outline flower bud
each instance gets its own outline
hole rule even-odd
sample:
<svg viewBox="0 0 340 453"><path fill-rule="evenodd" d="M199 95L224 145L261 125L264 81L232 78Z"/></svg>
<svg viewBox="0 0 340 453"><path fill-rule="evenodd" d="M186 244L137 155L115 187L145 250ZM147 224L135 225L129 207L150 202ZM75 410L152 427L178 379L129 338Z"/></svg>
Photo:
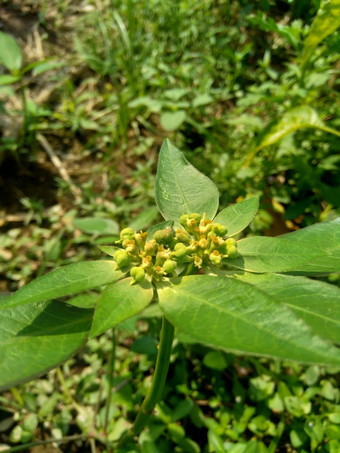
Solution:
<svg viewBox="0 0 340 453"><path fill-rule="evenodd" d="M176 243L175 249L172 253L171 256L176 259L179 260L183 259L187 254L188 252L187 247L185 247L183 243L181 247L177 247L176 249L176 246L179 246L180 243L178 243L177 245Z"/></svg>
<svg viewBox="0 0 340 453"><path fill-rule="evenodd" d="M215 235L222 237L226 235L228 231L228 229L224 226L220 224L216 223L217 224L213 224L213 231Z"/></svg>
<svg viewBox="0 0 340 453"><path fill-rule="evenodd" d="M185 244L189 244L191 239L191 238L188 232L184 230L180 229L179 229L177 230L176 231L176 239L180 242Z"/></svg>
<svg viewBox="0 0 340 453"><path fill-rule="evenodd" d="M143 249L145 245L145 243L147 236L147 232L142 232L142 231L140 232L135 234L134 237L135 240L140 249Z"/></svg>
<svg viewBox="0 0 340 453"><path fill-rule="evenodd" d="M229 238L227 239L226 240L226 244L228 248L231 246L235 246L236 248L237 241L233 238Z"/></svg>
<svg viewBox="0 0 340 453"><path fill-rule="evenodd" d="M130 274L132 278L131 284L136 283L138 283L144 280L145 276L145 272L143 268L141 267L132 267L130 271Z"/></svg>
<svg viewBox="0 0 340 453"><path fill-rule="evenodd" d="M202 249L206 249L208 247L208 243L207 239L203 237L204 238L201 238L198 242L198 246Z"/></svg>
<svg viewBox="0 0 340 453"><path fill-rule="evenodd" d="M220 254L216 249L215 251L210 254L209 257L210 260L213 265L219 265L221 262L222 258Z"/></svg>
<svg viewBox="0 0 340 453"><path fill-rule="evenodd" d="M127 239L130 240L134 239L134 232L132 228L124 228L120 233L120 239L123 241Z"/></svg>
<svg viewBox="0 0 340 453"><path fill-rule="evenodd" d="M231 245L230 247L227 247L227 250L228 258L236 258L238 255L238 251L236 246Z"/></svg>
<svg viewBox="0 0 340 453"><path fill-rule="evenodd" d="M153 239L151 240L150 240L145 243L144 250L145 254L148 255L152 256L156 253L158 249L158 245L156 241Z"/></svg>
<svg viewBox="0 0 340 453"><path fill-rule="evenodd" d="M162 230L159 230L154 233L153 238L158 244L166 245L170 245L172 243L173 239L173 233L170 227L168 227Z"/></svg>
<svg viewBox="0 0 340 453"><path fill-rule="evenodd" d="M203 267L202 266L202 262L203 262L202 258L196 255L194 258L194 265L199 268Z"/></svg>
<svg viewBox="0 0 340 453"><path fill-rule="evenodd" d="M122 250L119 250L115 252L113 256L116 263L116 267L119 268L125 267L129 265L131 260L130 257L126 251Z"/></svg>
<svg viewBox="0 0 340 453"><path fill-rule="evenodd" d="M187 222L187 221L189 217L187 214L183 214L185 215L182 215L179 219L180 224L185 228L186 228Z"/></svg>
<svg viewBox="0 0 340 453"><path fill-rule="evenodd" d="M177 266L177 263L174 261L170 259L168 259L163 263L163 267L166 273L168 274L172 274L175 270Z"/></svg>

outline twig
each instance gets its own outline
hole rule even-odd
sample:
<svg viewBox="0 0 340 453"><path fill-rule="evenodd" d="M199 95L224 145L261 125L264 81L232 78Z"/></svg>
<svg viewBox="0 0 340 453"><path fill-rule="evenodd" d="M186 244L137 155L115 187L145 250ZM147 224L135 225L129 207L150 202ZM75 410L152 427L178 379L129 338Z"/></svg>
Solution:
<svg viewBox="0 0 340 453"><path fill-rule="evenodd" d="M71 192L74 196L76 201L79 202L81 201L81 193L80 189L73 184L68 173L59 157L56 155L53 149L47 140L43 135L38 133L36 137L41 146L42 146L49 156L52 162L59 172L62 179L69 184Z"/></svg>

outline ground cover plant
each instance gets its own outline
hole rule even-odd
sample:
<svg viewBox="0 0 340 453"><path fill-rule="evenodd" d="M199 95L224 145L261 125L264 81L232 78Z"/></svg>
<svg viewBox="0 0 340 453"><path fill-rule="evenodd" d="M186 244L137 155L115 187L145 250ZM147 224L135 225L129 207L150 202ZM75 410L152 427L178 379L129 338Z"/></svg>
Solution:
<svg viewBox="0 0 340 453"><path fill-rule="evenodd" d="M143 431L156 404L160 402L168 371L175 327L196 341L226 351L295 360L313 364L340 365L340 352L330 343L338 341L339 308L340 292L336 287L306 277L339 272L340 263L339 248L340 238L339 219L319 224L279 237L250 237L237 241L234 237L249 225L258 208L258 199L253 197L223 210L216 216L219 197L216 186L205 176L196 170L167 139L160 153L155 186L157 205L165 221L144 232L126 228L122 230L116 246L100 246L101 250L114 259L79 263L60 268L30 283L1 303L1 360L3 372L0 381L2 389L11 387L57 365L84 344L87 338L93 338L142 311L153 302L157 302L162 313L162 326L155 370L151 386L128 433L123 433L116 448L124 448ZM106 285L102 294L94 293L58 302L54 299L76 294ZM89 308L89 296L91 302L96 301L94 310ZM189 451L196 451L194 443Z"/></svg>

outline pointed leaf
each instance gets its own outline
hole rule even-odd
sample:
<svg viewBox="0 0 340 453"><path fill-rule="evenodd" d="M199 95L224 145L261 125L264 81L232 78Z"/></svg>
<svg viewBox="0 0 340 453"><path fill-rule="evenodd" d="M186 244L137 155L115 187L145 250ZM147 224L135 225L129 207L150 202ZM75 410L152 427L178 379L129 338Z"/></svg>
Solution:
<svg viewBox="0 0 340 453"><path fill-rule="evenodd" d="M106 261L91 261L71 264L57 269L48 274L38 278L22 288L15 293L3 303L0 305L0 309L33 303L74 294L118 280L123 275L122 272L114 270L115 265L114 261Z"/></svg>
<svg viewBox="0 0 340 453"><path fill-rule="evenodd" d="M240 232L246 228L254 218L257 212L259 204L259 200L257 196L244 200L240 202L227 207L218 214L214 220L214 221L223 225L228 228L228 236L232 236Z"/></svg>
<svg viewBox="0 0 340 453"><path fill-rule="evenodd" d="M301 58L302 65L305 65L313 53L318 44L329 35L336 31L336 30L340 25L340 0L324 0L321 5L311 26L308 34L305 40Z"/></svg>
<svg viewBox="0 0 340 453"><path fill-rule="evenodd" d="M199 275L175 279L171 283L159 285L158 291L160 307L169 321L180 330L201 342L236 353L244 353L289 359L312 363L340 364L340 351L313 335L308 327L300 320L284 305L280 304L252 285L235 279L224 279L216 276L206 275Z"/></svg>
<svg viewBox="0 0 340 453"><path fill-rule="evenodd" d="M75 227L87 233L92 234L102 235L109 234L119 234L119 226L117 222L113 220L99 217L85 217L83 218L78 218L74 219L73 223Z"/></svg>
<svg viewBox="0 0 340 453"><path fill-rule="evenodd" d="M10 72L17 71L21 68L22 62L22 56L20 48L18 44L14 38L6 33L0 32L0 64L3 64Z"/></svg>
<svg viewBox="0 0 340 453"><path fill-rule="evenodd" d="M127 278L118 282L108 286L104 291L96 306L91 332L91 337L97 336L106 330L129 318L142 310L151 302L153 295L153 290L151 285L146 279L140 284L129 285L133 279Z"/></svg>
<svg viewBox="0 0 340 453"><path fill-rule="evenodd" d="M69 306L61 302L52 302L34 303L29 305L12 308L2 309L0 319L0 390L16 385L20 382L33 378L60 364L77 351L85 342L89 331L93 310L83 310Z"/></svg>
<svg viewBox="0 0 340 453"><path fill-rule="evenodd" d="M257 151L263 148L263 147L271 145L281 140L285 136L297 130L305 128L314 128L324 130L340 137L340 133L334 129L328 128L320 118L315 110L306 105L305 106L297 107L285 112L277 124L275 124L265 136L257 148Z"/></svg>
<svg viewBox="0 0 340 453"><path fill-rule="evenodd" d="M262 291L279 302L284 304L292 310L296 315L312 328L313 332L323 338L340 344L340 289L333 285L303 277L275 274L254 274L246 273L235 275L236 277L257 287Z"/></svg>
<svg viewBox="0 0 340 453"><path fill-rule="evenodd" d="M306 274L306 275L327 273L340 272L340 217L330 222L319 223L303 229L278 237L251 237L238 241L238 248L240 256L235 259L230 259L226 261L229 266L238 268L253 272L296 272Z"/></svg>
<svg viewBox="0 0 340 453"><path fill-rule="evenodd" d="M157 204L161 213L166 220L174 220L178 222L179 217L183 214L188 214L196 212L201 214L206 213L208 218L214 218L218 207L219 199L219 193L214 183L207 177L201 173L187 161L182 153L167 139L163 143L160 153L155 187Z"/></svg>

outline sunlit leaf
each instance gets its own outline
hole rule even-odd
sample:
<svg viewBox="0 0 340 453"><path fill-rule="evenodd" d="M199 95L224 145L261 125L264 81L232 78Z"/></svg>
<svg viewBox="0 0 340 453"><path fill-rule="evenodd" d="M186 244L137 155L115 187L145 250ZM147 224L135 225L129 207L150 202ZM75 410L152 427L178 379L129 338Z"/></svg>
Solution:
<svg viewBox="0 0 340 453"><path fill-rule="evenodd" d="M182 214L189 214L195 212L202 214L205 212L208 218L213 218L217 211L219 200L219 193L214 183L189 163L184 156L167 138L163 143L159 157L155 188L157 205L161 213L166 220L173 220L177 221Z"/></svg>
<svg viewBox="0 0 340 453"><path fill-rule="evenodd" d="M312 55L317 45L329 35L336 31L336 30L340 25L340 0L324 0L321 5L315 18L311 26L308 34L305 40L301 58L301 64L304 66Z"/></svg>
<svg viewBox="0 0 340 453"><path fill-rule="evenodd" d="M139 284L130 285L132 278L127 278L108 286L104 291L97 303L93 320L91 331L91 337L97 336L106 330L131 317L141 311L151 302L153 295L153 290L151 284L146 280Z"/></svg>
<svg viewBox="0 0 340 453"><path fill-rule="evenodd" d="M18 44L14 38L6 33L0 32L0 64L3 64L8 70L12 72L20 70L22 63L22 56L20 48Z"/></svg>
<svg viewBox="0 0 340 453"><path fill-rule="evenodd" d="M93 310L83 310L69 306L61 302L42 302L13 308L1 309L0 324L0 390L16 385L20 382L33 378L60 364L77 351L85 343L90 328Z"/></svg>
<svg viewBox="0 0 340 453"><path fill-rule="evenodd" d="M178 129L183 123L186 117L186 113L184 111L178 110L179 111L171 112L165 112L161 114L160 120L162 127L167 131L173 131Z"/></svg>
<svg viewBox="0 0 340 453"><path fill-rule="evenodd" d="M259 201L258 197L251 197L240 202L227 207L218 214L214 220L214 222L220 223L228 228L228 236L232 236L238 233L246 228L253 219L256 214L259 205Z"/></svg>
<svg viewBox="0 0 340 453"><path fill-rule="evenodd" d="M99 217L86 217L82 218L78 218L74 219L73 223L75 227L87 233L92 234L102 235L113 234L117 234L119 231L119 226L117 222L111 219L107 219Z"/></svg>
<svg viewBox="0 0 340 453"><path fill-rule="evenodd" d="M256 287L247 283L234 279L208 275L187 276L181 279L174 279L172 283L165 283L160 285L158 290L160 307L170 322L179 329L200 342L236 353L245 353L296 360L303 362L331 364L340 364L340 351L313 335L312 331L283 304L278 303Z"/></svg>
<svg viewBox="0 0 340 453"><path fill-rule="evenodd" d="M75 263L57 269L31 282L16 292L4 302L0 304L0 310L5 308L28 304L66 296L74 294L107 284L120 278L123 274L119 271L114 270L115 265L114 261L104 261L92 261Z"/></svg>

